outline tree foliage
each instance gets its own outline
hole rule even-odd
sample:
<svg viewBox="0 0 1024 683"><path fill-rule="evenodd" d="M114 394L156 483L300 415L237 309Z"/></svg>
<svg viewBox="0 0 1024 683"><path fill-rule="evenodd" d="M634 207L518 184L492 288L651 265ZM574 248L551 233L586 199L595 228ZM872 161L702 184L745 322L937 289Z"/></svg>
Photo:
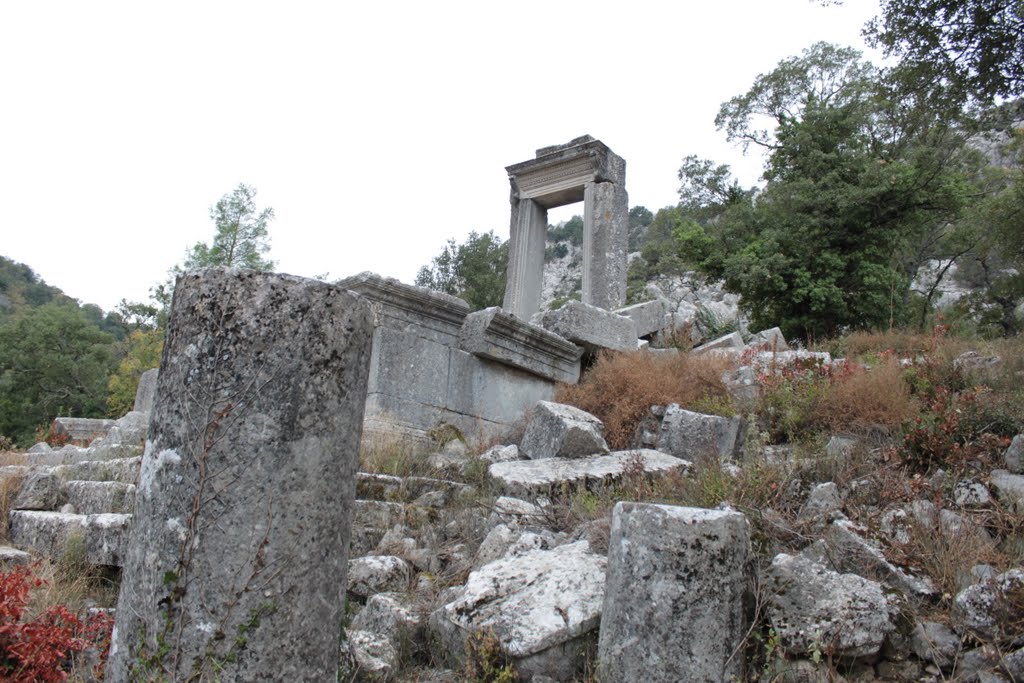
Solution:
<svg viewBox="0 0 1024 683"><path fill-rule="evenodd" d="M867 25L865 34L873 46L883 48L888 56L898 56L902 63L903 77L912 80L915 88L939 90L948 101L961 102L967 99L990 101L996 97L1011 97L1024 94L1024 3L1018 0L881 0L881 14Z"/></svg>
<svg viewBox="0 0 1024 683"><path fill-rule="evenodd" d="M458 244L450 238L441 253L433 258L430 265L421 267L415 279L415 284L460 297L467 302L472 310L478 310L492 306L501 306L504 295L508 257L508 243L504 242L491 231L482 233L470 232L465 243Z"/></svg>
<svg viewBox="0 0 1024 683"><path fill-rule="evenodd" d="M159 367L164 341L164 328L153 328L151 329L137 329L132 332L125 343L125 347L116 369L110 377L107 386L106 410L110 417L119 418L133 409L135 397L141 375L147 370Z"/></svg>
<svg viewBox="0 0 1024 683"><path fill-rule="evenodd" d="M42 306L24 310L0 324L0 433L12 438L20 445L29 445L36 427L47 424L59 415L83 417L99 417L104 416L107 380L115 365L113 337L102 331L76 305L64 303L49 303Z"/></svg>

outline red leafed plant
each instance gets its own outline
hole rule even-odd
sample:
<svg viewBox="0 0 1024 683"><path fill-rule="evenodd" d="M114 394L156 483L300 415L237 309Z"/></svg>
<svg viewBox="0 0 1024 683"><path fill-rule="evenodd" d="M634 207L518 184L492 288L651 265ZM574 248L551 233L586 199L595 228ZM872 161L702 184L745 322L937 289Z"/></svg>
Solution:
<svg viewBox="0 0 1024 683"><path fill-rule="evenodd" d="M108 615L100 613L89 616L84 622L63 606L53 607L30 621L24 618L31 590L42 586L46 582L32 574L31 568L21 566L8 571L0 571L0 682L47 683L65 681L77 654L94 647L100 657L93 673L100 678L109 646L113 619Z"/></svg>

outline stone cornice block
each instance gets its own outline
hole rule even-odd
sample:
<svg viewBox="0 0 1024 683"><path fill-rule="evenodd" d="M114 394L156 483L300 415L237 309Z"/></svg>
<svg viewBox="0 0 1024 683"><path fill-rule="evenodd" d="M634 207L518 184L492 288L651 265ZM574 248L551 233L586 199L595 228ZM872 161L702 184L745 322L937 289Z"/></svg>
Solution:
<svg viewBox="0 0 1024 683"><path fill-rule="evenodd" d="M561 308L536 314L530 322L541 327L583 347L592 352L604 349L616 351L635 351L638 347L638 338L636 324L633 320L604 309L577 301L569 301Z"/></svg>
<svg viewBox="0 0 1024 683"><path fill-rule="evenodd" d="M460 334L460 348L477 356L515 367L543 378L574 384L578 381L580 372L580 360L583 349L555 334L542 328L521 321L495 306L467 315Z"/></svg>
<svg viewBox="0 0 1024 683"><path fill-rule="evenodd" d="M582 186L589 182L611 182L621 186L625 185L625 162L604 144L588 135L584 135L565 144L538 149L536 158L505 167L514 191L520 198L532 198L548 208L582 200Z"/></svg>
<svg viewBox="0 0 1024 683"><path fill-rule="evenodd" d="M341 280L337 283L339 287L353 291L363 296L370 301L376 324L381 324L380 314L388 315L403 321L414 320L418 322L432 320L447 326L461 327L469 311L468 303L457 297L425 288L406 284L392 278L387 278L367 271Z"/></svg>

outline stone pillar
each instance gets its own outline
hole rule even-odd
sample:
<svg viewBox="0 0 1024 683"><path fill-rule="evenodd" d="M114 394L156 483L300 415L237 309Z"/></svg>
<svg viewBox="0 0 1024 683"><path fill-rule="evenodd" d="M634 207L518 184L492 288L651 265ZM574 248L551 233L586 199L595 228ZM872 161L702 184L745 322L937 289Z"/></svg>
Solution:
<svg viewBox="0 0 1024 683"><path fill-rule="evenodd" d="M216 269L189 273L178 278L159 375L154 412L142 464L107 676L116 683L144 680L336 680L354 489L373 328L367 306L359 297L336 286L286 275Z"/></svg>
<svg viewBox="0 0 1024 683"><path fill-rule="evenodd" d="M715 683L741 679L743 658L738 649L745 635L745 601L750 553L750 532L746 517L739 512L620 502L614 508L609 550L606 589L600 632L599 653L601 680L606 683L674 683L679 681Z"/></svg>
<svg viewBox="0 0 1024 683"><path fill-rule="evenodd" d="M614 310L624 305L626 298L628 227L628 197L625 188L619 184L610 182L596 183L586 183L584 195L584 219L582 297L583 302L608 310Z"/></svg>
<svg viewBox="0 0 1024 683"><path fill-rule="evenodd" d="M503 302L503 309L518 319L527 320L540 308L540 303L547 224L547 209L531 199L520 199L513 194L512 201L512 217L510 231L509 259L506 289Z"/></svg>

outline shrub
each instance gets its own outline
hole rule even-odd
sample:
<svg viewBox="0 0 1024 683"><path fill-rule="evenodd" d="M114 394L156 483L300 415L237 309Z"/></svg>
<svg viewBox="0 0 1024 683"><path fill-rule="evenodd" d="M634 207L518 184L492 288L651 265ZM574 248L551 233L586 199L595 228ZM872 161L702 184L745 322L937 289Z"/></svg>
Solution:
<svg viewBox="0 0 1024 683"><path fill-rule="evenodd" d="M711 409L726 416L733 415L731 400L720 375L731 365L727 359L705 355L693 357L688 355L664 356L642 351L622 353L602 353L578 385L561 385L557 390L555 400L572 405L591 413L604 422L606 440L613 449L629 448L640 424L651 406L675 403L690 410Z"/></svg>
<svg viewBox="0 0 1024 683"><path fill-rule="evenodd" d="M99 663L94 667L94 675L102 678L102 670L109 646L113 622L110 616L102 613L92 615L83 621L63 606L52 607L31 621L25 618L31 590L42 586L45 582L34 576L29 568L21 566L6 572L0 572L0 681L17 681L21 683L46 683L64 681L76 662L76 657L90 648L100 651Z"/></svg>

